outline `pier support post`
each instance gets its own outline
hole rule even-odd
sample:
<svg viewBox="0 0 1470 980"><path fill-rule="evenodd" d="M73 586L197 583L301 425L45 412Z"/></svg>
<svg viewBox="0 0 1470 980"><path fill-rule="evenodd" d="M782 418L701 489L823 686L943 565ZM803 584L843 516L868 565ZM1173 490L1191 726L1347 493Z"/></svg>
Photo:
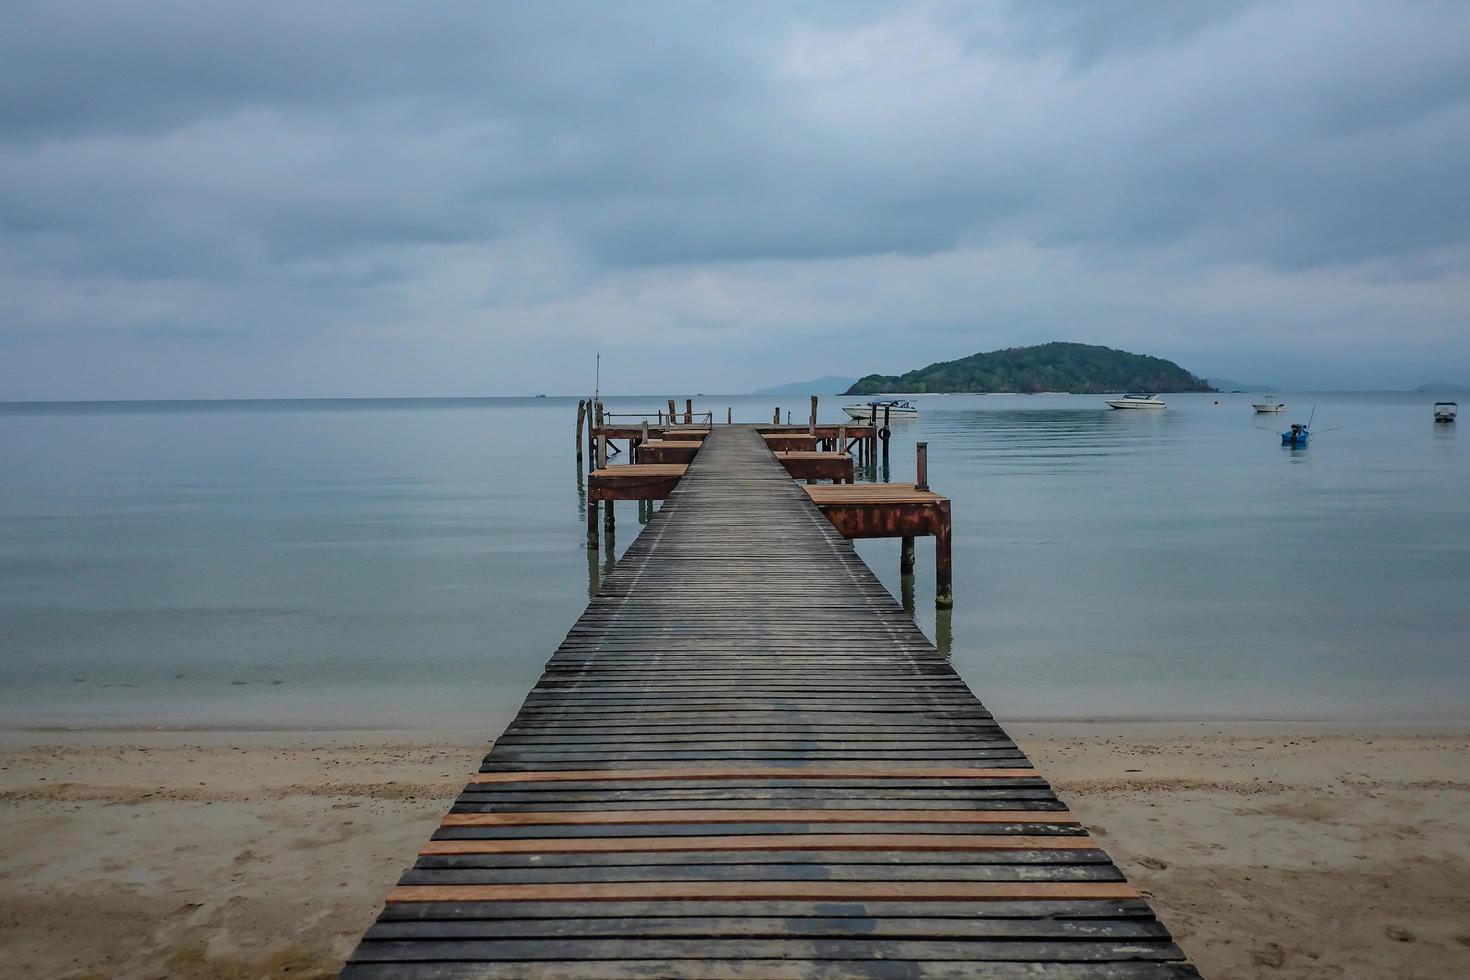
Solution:
<svg viewBox="0 0 1470 980"><path fill-rule="evenodd" d="M871 467L876 463L877 447L877 437L876 433L878 428L877 405L870 405L869 431L865 437L867 447L866 464Z"/></svg>
<svg viewBox="0 0 1470 980"><path fill-rule="evenodd" d="M936 607L943 609L951 609L954 603L952 584L951 541L951 521L950 502L946 500L939 504L941 515L941 525L935 536L936 600Z"/></svg>
<svg viewBox="0 0 1470 980"><path fill-rule="evenodd" d="M668 424L671 426L677 424L678 419L677 415L676 402L673 398L667 400L668 412Z"/></svg>
<svg viewBox="0 0 1470 980"><path fill-rule="evenodd" d="M773 425L776 425L780 424L780 410L779 406L775 406L773 414Z"/></svg>
<svg viewBox="0 0 1470 980"><path fill-rule="evenodd" d="M686 399L685 404L685 415L684 420L685 424L692 424L693 420L692 403L692 399Z"/></svg>
<svg viewBox="0 0 1470 980"><path fill-rule="evenodd" d="M614 500L610 499L604 503L604 527L610 538L615 528L615 513Z"/></svg>
<svg viewBox="0 0 1470 980"><path fill-rule="evenodd" d="M598 548L599 533L598 528L598 504L596 499L589 499L587 503L587 526L586 545L589 550L595 552Z"/></svg>
<svg viewBox="0 0 1470 980"><path fill-rule="evenodd" d="M891 433L890 426L890 406L885 405L882 429L877 433L882 445L881 456L884 478L884 482L888 481L889 468L890 464L889 445Z"/></svg>
<svg viewBox="0 0 1470 980"><path fill-rule="evenodd" d="M599 405L589 398L587 405L587 441L589 469L595 469L597 465L596 440L596 430L601 424L601 413Z"/></svg>
<svg viewBox="0 0 1470 980"><path fill-rule="evenodd" d="M579 469L583 459L583 430L585 422L587 405L586 400L579 399L577 414L576 431L576 458Z"/></svg>
<svg viewBox="0 0 1470 980"><path fill-rule="evenodd" d="M927 442L918 442L916 446L917 468L915 489L921 491L929 491L928 478Z"/></svg>
<svg viewBox="0 0 1470 980"><path fill-rule="evenodd" d="M809 434L814 438L816 434L816 430L818 409L818 396L813 394L810 398L811 403L809 425Z"/></svg>
<svg viewBox="0 0 1470 980"><path fill-rule="evenodd" d="M901 575L909 576L913 574L915 566L915 538L911 536L905 536L901 537L900 569Z"/></svg>
<svg viewBox="0 0 1470 980"><path fill-rule="evenodd" d="M727 425L733 424L733 406L727 406Z"/></svg>

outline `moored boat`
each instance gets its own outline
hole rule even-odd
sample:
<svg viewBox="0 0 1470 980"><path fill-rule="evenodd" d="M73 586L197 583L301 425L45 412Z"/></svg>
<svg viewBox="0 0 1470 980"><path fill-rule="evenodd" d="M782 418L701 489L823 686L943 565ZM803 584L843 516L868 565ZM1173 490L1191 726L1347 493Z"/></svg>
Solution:
<svg viewBox="0 0 1470 980"><path fill-rule="evenodd" d="M852 419L865 422L872 418L882 422L886 413L889 420L914 419L918 418L918 409L906 400L896 399L876 399L868 402L842 406L842 410Z"/></svg>
<svg viewBox="0 0 1470 980"><path fill-rule="evenodd" d="M1261 414L1279 413L1284 411L1286 407L1285 403L1279 401L1272 396L1268 396L1263 403L1255 403L1252 407L1256 413Z"/></svg>
<svg viewBox="0 0 1470 980"><path fill-rule="evenodd" d="M1451 423L1455 422L1457 413L1457 403L1452 401L1435 402L1434 409L1434 419L1436 423Z"/></svg>
<svg viewBox="0 0 1470 980"><path fill-rule="evenodd" d="M1308 424L1292 423L1289 429L1281 434L1282 445L1304 447L1308 444L1310 433Z"/></svg>
<svg viewBox="0 0 1470 980"><path fill-rule="evenodd" d="M1124 394L1121 398L1105 401L1109 407L1115 409L1165 409L1166 403L1156 394Z"/></svg>

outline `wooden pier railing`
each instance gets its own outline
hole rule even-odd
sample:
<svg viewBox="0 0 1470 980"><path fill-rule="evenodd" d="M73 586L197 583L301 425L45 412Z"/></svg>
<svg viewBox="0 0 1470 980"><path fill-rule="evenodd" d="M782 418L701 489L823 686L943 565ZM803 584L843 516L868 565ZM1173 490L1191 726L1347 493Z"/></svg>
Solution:
<svg viewBox="0 0 1470 980"><path fill-rule="evenodd" d="M850 489L798 485L750 428L717 426L557 650L541 679L396 888L343 971L345 978L825 978L1022 977L1060 980L1198 977L1162 923L1017 746L876 579L808 491Z"/></svg>

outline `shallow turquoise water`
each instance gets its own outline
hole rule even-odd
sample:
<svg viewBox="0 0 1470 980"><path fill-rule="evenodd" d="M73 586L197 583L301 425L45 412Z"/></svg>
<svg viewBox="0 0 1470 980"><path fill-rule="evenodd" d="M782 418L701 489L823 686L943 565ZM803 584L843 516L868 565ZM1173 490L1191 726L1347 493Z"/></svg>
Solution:
<svg viewBox="0 0 1470 980"><path fill-rule="evenodd" d="M0 726L499 727L514 711L611 556L589 562L572 444L575 400L490 399L305 402L0 405ZM1087 396L938 396L921 399L922 421L895 425L891 476L911 480L914 441L930 442L932 485L954 498L956 610L939 622L932 607L932 551L921 541L914 600L921 626L951 647L957 667L1002 717L1464 718L1470 715L1466 594L1470 581L1470 456L1456 428L1431 424L1431 396L1397 394L1283 395L1290 413L1260 423L1272 427L1317 408L1318 437L1307 451L1283 449L1249 411L1249 395L1171 396L1165 413L1112 413ZM871 541L858 548L895 594L902 594L895 541ZM769 419L773 398L702 399L749 421ZM617 549L637 532L634 504L621 506ZM615 411L654 410L657 399L608 399ZM822 416L836 418L839 399L827 399Z"/></svg>

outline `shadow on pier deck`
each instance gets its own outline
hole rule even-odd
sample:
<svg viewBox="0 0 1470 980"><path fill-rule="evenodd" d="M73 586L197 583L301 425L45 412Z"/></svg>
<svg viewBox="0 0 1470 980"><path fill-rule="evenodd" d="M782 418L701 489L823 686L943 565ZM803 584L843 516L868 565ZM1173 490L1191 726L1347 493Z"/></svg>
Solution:
<svg viewBox="0 0 1470 980"><path fill-rule="evenodd" d="M822 513L811 493L855 488L797 485L749 427L717 428L558 648L538 683L400 883L344 969L345 978L825 978L1024 977L1051 980L1198 977L1147 904Z"/></svg>

